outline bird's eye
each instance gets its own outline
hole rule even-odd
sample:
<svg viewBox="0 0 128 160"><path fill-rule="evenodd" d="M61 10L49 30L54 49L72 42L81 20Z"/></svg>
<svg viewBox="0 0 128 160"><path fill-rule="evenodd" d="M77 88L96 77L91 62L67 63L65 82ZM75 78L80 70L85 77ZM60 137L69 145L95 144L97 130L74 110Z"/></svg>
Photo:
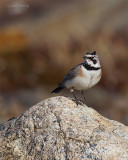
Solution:
<svg viewBox="0 0 128 160"><path fill-rule="evenodd" d="M88 59L89 59L94 63L92 64L96 64L97 63L97 59L96 61L95 57L88 57Z"/></svg>
<svg viewBox="0 0 128 160"><path fill-rule="evenodd" d="M93 61L93 57L88 57L88 60L89 58L92 62Z"/></svg>

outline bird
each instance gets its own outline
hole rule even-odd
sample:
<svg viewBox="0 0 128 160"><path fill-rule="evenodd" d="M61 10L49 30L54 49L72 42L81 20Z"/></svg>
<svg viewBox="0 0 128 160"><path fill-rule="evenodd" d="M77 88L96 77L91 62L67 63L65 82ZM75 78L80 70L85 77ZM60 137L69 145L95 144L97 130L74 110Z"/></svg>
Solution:
<svg viewBox="0 0 128 160"><path fill-rule="evenodd" d="M98 57L95 50L94 52L93 52L87 52L84 56L84 62L75 66L66 74L62 80L58 85L59 86L50 93L58 93L64 89L65 88L69 89L71 93L73 93L75 99L77 100L77 98L75 94L75 90L80 90L83 97L85 102L86 102L86 99L84 95L84 91L88 89L89 89L95 85L100 81L102 74L102 72L100 62Z"/></svg>

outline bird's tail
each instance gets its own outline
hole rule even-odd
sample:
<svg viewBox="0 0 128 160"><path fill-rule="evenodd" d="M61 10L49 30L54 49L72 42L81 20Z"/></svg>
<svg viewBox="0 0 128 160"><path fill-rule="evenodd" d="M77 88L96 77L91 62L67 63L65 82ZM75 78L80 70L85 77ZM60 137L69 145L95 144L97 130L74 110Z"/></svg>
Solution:
<svg viewBox="0 0 128 160"><path fill-rule="evenodd" d="M52 93L58 93L63 89L65 88L62 86L60 86L58 87L51 92Z"/></svg>

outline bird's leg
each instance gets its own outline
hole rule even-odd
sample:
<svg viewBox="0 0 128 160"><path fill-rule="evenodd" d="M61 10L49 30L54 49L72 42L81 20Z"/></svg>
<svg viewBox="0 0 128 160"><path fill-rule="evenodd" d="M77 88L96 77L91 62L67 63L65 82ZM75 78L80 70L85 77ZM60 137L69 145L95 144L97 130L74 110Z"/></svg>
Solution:
<svg viewBox="0 0 128 160"><path fill-rule="evenodd" d="M77 97L76 96L74 91L73 94L73 95L76 101L77 100L78 101Z"/></svg>
<svg viewBox="0 0 128 160"><path fill-rule="evenodd" d="M84 99L85 103L86 105L87 103L86 98L85 98L83 90L82 89L81 93Z"/></svg>
<svg viewBox="0 0 128 160"><path fill-rule="evenodd" d="M73 95L75 99L77 105L78 105L78 101L79 101L76 96L75 93L74 89L72 89L74 88L70 89L70 91Z"/></svg>
<svg viewBox="0 0 128 160"><path fill-rule="evenodd" d="M73 95L75 99L76 101L77 99L77 97L76 96L73 88L71 88L70 91Z"/></svg>

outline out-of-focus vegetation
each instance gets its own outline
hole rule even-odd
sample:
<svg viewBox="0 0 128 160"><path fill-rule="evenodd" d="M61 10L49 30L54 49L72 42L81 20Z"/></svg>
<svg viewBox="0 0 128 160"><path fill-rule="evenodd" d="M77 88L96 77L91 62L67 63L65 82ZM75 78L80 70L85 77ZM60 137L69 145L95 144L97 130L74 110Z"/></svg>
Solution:
<svg viewBox="0 0 128 160"><path fill-rule="evenodd" d="M127 72L128 64L128 56L127 52L128 48L127 44L128 38L128 26L127 15L128 5L127 0L113 0L110 2L103 0L94 1L94 0L89 1L85 0L79 1L61 1L55 0L35 1L31 0L27 1L6 1L1 0L0 9L0 19L1 17L0 26L0 81L1 99L0 108L4 111L0 113L1 121L3 121L11 117L16 116L26 108L43 99L52 96L49 92L53 89L56 84L60 81L68 70L75 65L83 61L82 57L87 52L96 50L100 58L102 64L103 74L101 82L98 85L87 92L87 97L90 104L102 114L108 117L122 122L128 125L128 76ZM66 95L70 93L64 91L62 94ZM17 3L22 4L22 6L17 7Z"/></svg>

